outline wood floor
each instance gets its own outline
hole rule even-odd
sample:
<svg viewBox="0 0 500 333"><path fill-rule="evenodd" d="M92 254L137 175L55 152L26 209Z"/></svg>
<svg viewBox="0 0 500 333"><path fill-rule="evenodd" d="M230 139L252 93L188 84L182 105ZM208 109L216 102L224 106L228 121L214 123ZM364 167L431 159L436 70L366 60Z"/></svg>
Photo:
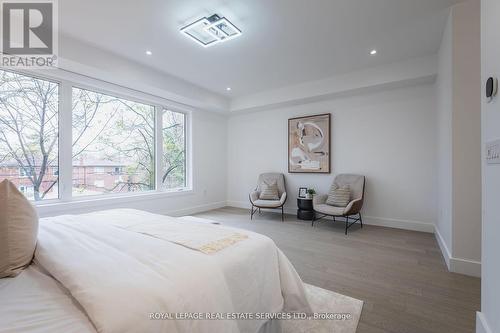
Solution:
<svg viewBox="0 0 500 333"><path fill-rule="evenodd" d="M381 332L400 333L448 333L475 332L475 311L480 310L480 279L448 272L433 234L364 225L363 230L356 226L350 227L348 236L344 236L344 225L340 223L334 224L330 221L324 222L314 227L308 222L297 220L295 216L287 215L285 223L281 223L279 214L264 212L254 215L254 220L250 222L249 211L235 208L223 208L199 214L197 216L220 221L225 225L251 230L269 236L280 247L294 265L304 282L360 299L365 302L357 333L377 333Z"/></svg>

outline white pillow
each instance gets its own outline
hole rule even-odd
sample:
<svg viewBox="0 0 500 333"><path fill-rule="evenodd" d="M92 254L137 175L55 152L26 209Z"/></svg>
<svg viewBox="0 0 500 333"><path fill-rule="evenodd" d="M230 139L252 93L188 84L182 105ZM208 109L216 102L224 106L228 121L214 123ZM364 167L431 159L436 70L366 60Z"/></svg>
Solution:
<svg viewBox="0 0 500 333"><path fill-rule="evenodd" d="M13 277L17 275L26 267L31 263L36 245L38 229L38 217L35 209L32 205L17 188L14 184L7 180L0 182L0 278L7 277Z"/></svg>
<svg viewBox="0 0 500 333"><path fill-rule="evenodd" d="M260 192L259 199L262 200L279 200L279 193L278 188L277 181L272 181L270 184L265 182L263 182L260 186Z"/></svg>
<svg viewBox="0 0 500 333"><path fill-rule="evenodd" d="M335 183L331 188L327 199L326 204L338 207L345 207L349 204L350 200L350 189L349 185L346 185L340 188Z"/></svg>

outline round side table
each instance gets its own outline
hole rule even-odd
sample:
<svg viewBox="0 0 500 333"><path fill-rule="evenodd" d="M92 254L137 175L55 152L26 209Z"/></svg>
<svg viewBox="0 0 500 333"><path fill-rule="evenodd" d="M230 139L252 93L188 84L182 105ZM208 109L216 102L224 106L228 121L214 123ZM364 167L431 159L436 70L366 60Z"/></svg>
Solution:
<svg viewBox="0 0 500 333"><path fill-rule="evenodd" d="M298 208L297 213L297 218L301 220L309 220L309 221L313 220L315 213L314 214L313 204L313 200L311 199L301 198L297 198L297 204Z"/></svg>

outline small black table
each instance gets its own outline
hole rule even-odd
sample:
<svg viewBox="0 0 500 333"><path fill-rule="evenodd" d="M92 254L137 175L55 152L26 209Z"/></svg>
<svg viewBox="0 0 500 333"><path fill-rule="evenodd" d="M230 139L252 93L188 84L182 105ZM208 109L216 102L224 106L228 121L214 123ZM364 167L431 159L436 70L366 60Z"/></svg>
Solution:
<svg viewBox="0 0 500 333"><path fill-rule="evenodd" d="M309 220L309 221L313 220L315 213L314 214L313 204L313 200L311 199L301 198L297 198L297 203L298 207L297 214L297 218L301 220Z"/></svg>

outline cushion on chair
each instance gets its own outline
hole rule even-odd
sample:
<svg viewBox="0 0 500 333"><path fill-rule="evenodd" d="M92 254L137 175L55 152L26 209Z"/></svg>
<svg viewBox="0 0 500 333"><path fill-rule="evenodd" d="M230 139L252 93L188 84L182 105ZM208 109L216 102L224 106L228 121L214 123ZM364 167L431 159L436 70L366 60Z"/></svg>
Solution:
<svg viewBox="0 0 500 333"><path fill-rule="evenodd" d="M253 202L253 205L263 208L276 208L281 206L282 204L283 203L279 200L257 200Z"/></svg>
<svg viewBox="0 0 500 333"><path fill-rule="evenodd" d="M262 200L279 200L279 193L278 188L277 181L272 181L268 182L263 182L260 186L260 194L259 199Z"/></svg>
<svg viewBox="0 0 500 333"><path fill-rule="evenodd" d="M337 207L345 207L349 204L350 200L350 195L351 193L349 185L345 185L341 187L338 187L336 183L331 186L330 192L327 199L326 204L329 205Z"/></svg>
<svg viewBox="0 0 500 333"><path fill-rule="evenodd" d="M314 209L315 211L323 214L336 216L340 216L344 215L345 211L345 207L336 207L331 205L325 204L317 204L319 205L314 205Z"/></svg>

